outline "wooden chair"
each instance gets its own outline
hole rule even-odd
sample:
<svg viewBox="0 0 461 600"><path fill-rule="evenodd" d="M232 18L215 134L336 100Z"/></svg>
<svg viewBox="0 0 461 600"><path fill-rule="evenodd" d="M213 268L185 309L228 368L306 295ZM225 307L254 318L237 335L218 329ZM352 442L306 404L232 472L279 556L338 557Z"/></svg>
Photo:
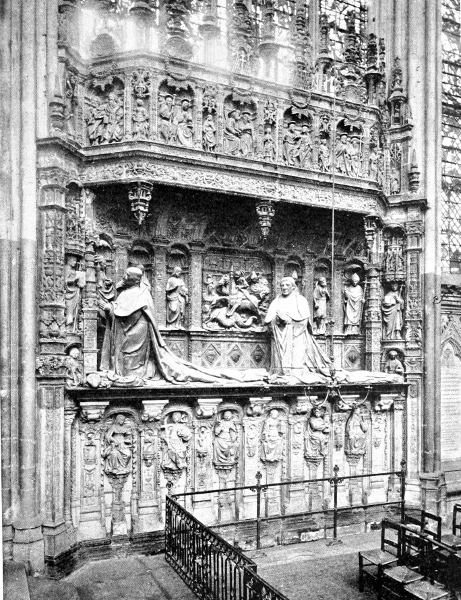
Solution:
<svg viewBox="0 0 461 600"><path fill-rule="evenodd" d="M405 525L400 525L401 540L400 555L397 565L381 571L381 587L379 591L379 597L389 599L399 599L405 597L405 586L424 579L424 575L419 572L420 562L421 564L424 539L423 534L416 532L412 523Z"/></svg>
<svg viewBox="0 0 461 600"><path fill-rule="evenodd" d="M456 550L461 550L461 504L455 504L453 508L452 527L452 533L441 535L441 541L452 548Z"/></svg>
<svg viewBox="0 0 461 600"><path fill-rule="evenodd" d="M386 519L382 521L381 530L381 547L378 549L358 552L359 562L359 590L363 593L365 580L367 578L373 583L377 585L379 593L382 576L382 572L384 568L396 565L400 556L401 540L400 527L398 523Z"/></svg>
<svg viewBox="0 0 461 600"><path fill-rule="evenodd" d="M422 541L421 548L421 562L419 571L425 578L408 584L404 586L402 598L409 600L443 600L451 597L450 587L453 583L454 571L456 567L454 560L457 555L447 547L433 538L426 535Z"/></svg>

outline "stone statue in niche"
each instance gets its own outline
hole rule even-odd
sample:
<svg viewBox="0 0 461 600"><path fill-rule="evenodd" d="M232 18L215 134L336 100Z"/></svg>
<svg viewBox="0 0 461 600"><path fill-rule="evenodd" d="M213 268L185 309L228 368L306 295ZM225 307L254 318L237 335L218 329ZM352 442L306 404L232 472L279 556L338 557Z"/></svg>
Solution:
<svg viewBox="0 0 461 600"><path fill-rule="evenodd" d="M147 110L142 99L138 98L136 101L136 106L133 112L133 116L132 118L133 122L132 131L133 139L147 139L149 136L149 119Z"/></svg>
<svg viewBox="0 0 461 600"><path fill-rule="evenodd" d="M284 447L284 438L286 434L286 426L277 409L271 409L268 416L265 421L263 426L261 438L261 461L265 463L277 463L282 460Z"/></svg>
<svg viewBox="0 0 461 600"><path fill-rule="evenodd" d="M363 407L355 407L352 410L345 427L345 454L349 457L358 457L363 456L366 452L367 438L367 434L369 427L366 417L366 409Z"/></svg>
<svg viewBox="0 0 461 600"><path fill-rule="evenodd" d="M296 165L297 162L298 152L299 132L296 128L296 124L293 120L288 125L283 137L283 157L286 164L292 166Z"/></svg>
<svg viewBox="0 0 461 600"><path fill-rule="evenodd" d="M284 277L281 282L281 294L270 303L264 322L270 325L273 335L271 363L272 380L282 379L306 383L315 382L325 382L330 375L330 361L324 356L312 334L312 328L308 303L305 297L300 294L293 277Z"/></svg>
<svg viewBox="0 0 461 600"><path fill-rule="evenodd" d="M329 147L327 138L321 138L319 147L318 156L318 166L321 172L329 172L331 164L330 148Z"/></svg>
<svg viewBox="0 0 461 600"><path fill-rule="evenodd" d="M65 272L64 276L65 282L65 303L66 327L68 332L73 333L77 332L78 326L78 318L81 302L81 291L85 284L85 272L79 269L78 260L77 256L73 255L68 255L66 259Z"/></svg>
<svg viewBox="0 0 461 600"><path fill-rule="evenodd" d="M163 447L161 459L161 467L164 471L177 472L184 470L187 466L187 459L188 447L192 436L192 432L189 426L187 416L184 412L176 411L167 418L163 427L162 436Z"/></svg>
<svg viewBox="0 0 461 600"><path fill-rule="evenodd" d="M242 117L240 123L240 154L243 156L252 156L253 152L254 137L252 119L252 114L248 111L242 111Z"/></svg>
<svg viewBox="0 0 461 600"><path fill-rule="evenodd" d="M213 461L216 468L229 468L237 463L239 452L239 443L237 426L234 419L233 411L227 410L222 414L222 418L215 424L214 431L214 450Z"/></svg>
<svg viewBox="0 0 461 600"><path fill-rule="evenodd" d="M299 162L299 165L303 168L312 167L312 140L309 127L307 124L303 124L300 131L299 136L297 153Z"/></svg>
<svg viewBox="0 0 461 600"><path fill-rule="evenodd" d="M66 368L66 383L67 387L77 387L83 384L84 379L82 369L80 363L81 352L77 346L72 346L68 351L66 361L65 360Z"/></svg>
<svg viewBox="0 0 461 600"><path fill-rule="evenodd" d="M365 301L363 288L360 284L360 278L357 273L353 273L350 278L349 284L345 286L344 293L344 333L347 335L359 335L361 331L361 327L363 307Z"/></svg>
<svg viewBox="0 0 461 600"><path fill-rule="evenodd" d="M307 422L307 427L305 437L305 457L308 459L315 459L324 458L326 455L328 446L330 429L330 425L327 410L323 407L314 407Z"/></svg>
<svg viewBox="0 0 461 600"><path fill-rule="evenodd" d="M109 476L117 477L129 474L131 470L131 462L133 450L133 440L132 427L123 414L117 414L109 426L104 436L104 444L102 456L104 460L104 472Z"/></svg>
<svg viewBox="0 0 461 600"><path fill-rule="evenodd" d="M386 373L395 374L403 376L404 374L404 367L400 359L397 351L391 350L388 355L388 358L385 364L385 369L384 369Z"/></svg>
<svg viewBox="0 0 461 600"><path fill-rule="evenodd" d="M348 150L350 167L350 176L355 177L360 177L362 174L362 151L360 145L360 139L357 137L353 137L350 141Z"/></svg>
<svg viewBox="0 0 461 600"><path fill-rule="evenodd" d="M173 123L175 133L174 134L174 139L179 145L190 148L193 147L193 137L194 133L193 124L193 118L191 108L191 103L189 99L184 98L174 112Z"/></svg>
<svg viewBox="0 0 461 600"><path fill-rule="evenodd" d="M228 114L225 124L223 142L223 151L228 154L237 156L240 151L240 143L241 129L240 125L241 117L241 111L237 109L233 109Z"/></svg>
<svg viewBox="0 0 461 600"><path fill-rule="evenodd" d="M107 261L101 256L95 256L96 270L96 280L98 299L99 303L104 305L112 302L115 298L115 287L112 279L107 274ZM103 345L103 353L107 351L107 344L109 343L110 329L110 321L105 311L98 305L99 311L100 326L104 330Z"/></svg>
<svg viewBox="0 0 461 600"><path fill-rule="evenodd" d="M216 147L216 126L214 120L213 114L208 114L205 118L203 122L202 129L202 134L203 138L202 142L204 150L208 152L214 152Z"/></svg>
<svg viewBox="0 0 461 600"><path fill-rule="evenodd" d="M262 320L268 305L268 301L270 294L270 287L266 278L259 272L253 271L247 276L241 271L235 271L231 269L231 273L222 275L218 283L214 286L212 278L208 279L207 287L203 296L205 307L204 327L208 329L228 329L232 328L243 329L254 329L262 326Z"/></svg>
<svg viewBox="0 0 461 600"><path fill-rule="evenodd" d="M371 146L368 161L368 174L369 178L375 181L378 179L379 159L379 155L375 146Z"/></svg>
<svg viewBox="0 0 461 600"><path fill-rule="evenodd" d="M390 289L384 296L381 307L382 308L383 326L383 338L391 340L401 340L402 338L404 301L397 282L393 282Z"/></svg>
<svg viewBox="0 0 461 600"><path fill-rule="evenodd" d="M182 271L181 267L177 266L173 269L172 275L168 279L166 287L167 307L166 321L169 328L182 328L184 325L186 306L189 301L189 293L183 278L182 277Z"/></svg>
<svg viewBox="0 0 461 600"><path fill-rule="evenodd" d="M90 109L87 119L87 128L88 138L91 145L96 145L121 141L123 136L123 123L124 117L123 98L113 91L108 94L107 99L103 98L99 99L98 104Z"/></svg>
<svg viewBox="0 0 461 600"><path fill-rule="evenodd" d="M174 103L174 97L169 94L160 99L159 116L159 132L161 137L165 142L169 143L173 141L175 128L174 127L173 120L175 108Z"/></svg>
<svg viewBox="0 0 461 600"><path fill-rule="evenodd" d="M348 136L344 134L339 136L339 140L337 142L335 152L336 166L336 170L340 173L347 175L350 175L350 168L349 145Z"/></svg>
<svg viewBox="0 0 461 600"><path fill-rule="evenodd" d="M273 137L272 126L270 125L265 125L264 129L263 144L263 157L265 161L272 162L275 160L276 153L275 142Z"/></svg>
<svg viewBox="0 0 461 600"><path fill-rule="evenodd" d="M315 286L313 296L313 309L314 332L315 334L324 335L326 332L327 304L330 299L330 295L327 286L327 282L325 277L319 277Z"/></svg>

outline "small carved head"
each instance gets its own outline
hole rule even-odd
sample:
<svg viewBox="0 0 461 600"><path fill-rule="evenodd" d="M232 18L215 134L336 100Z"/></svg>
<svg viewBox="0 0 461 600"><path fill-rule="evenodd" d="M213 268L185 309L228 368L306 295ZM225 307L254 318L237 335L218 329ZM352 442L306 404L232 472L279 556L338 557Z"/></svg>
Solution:
<svg viewBox="0 0 461 600"><path fill-rule="evenodd" d="M326 279L325 277L319 277L317 281L319 286L324 287L326 287L327 284Z"/></svg>
<svg viewBox="0 0 461 600"><path fill-rule="evenodd" d="M277 409L271 409L269 413L269 416L274 419L278 418L279 414Z"/></svg>
<svg viewBox="0 0 461 600"><path fill-rule="evenodd" d="M296 288L296 284L294 278L292 277L287 276L282 278L280 286L281 288L282 295L286 296L292 293L295 288Z"/></svg>
<svg viewBox="0 0 461 600"><path fill-rule="evenodd" d="M360 278L358 274L357 273L353 273L350 279L351 282L353 286L355 286L360 282Z"/></svg>
<svg viewBox="0 0 461 600"><path fill-rule="evenodd" d="M223 419L227 421L232 420L232 416L233 416L231 411L227 410L223 413Z"/></svg>
<svg viewBox="0 0 461 600"><path fill-rule="evenodd" d="M179 266L175 266L172 273L173 275L178 276L182 274L182 268Z"/></svg>
<svg viewBox="0 0 461 600"><path fill-rule="evenodd" d="M178 423L181 421L182 417L181 412L177 411L176 411L172 413L172 422L174 423Z"/></svg>

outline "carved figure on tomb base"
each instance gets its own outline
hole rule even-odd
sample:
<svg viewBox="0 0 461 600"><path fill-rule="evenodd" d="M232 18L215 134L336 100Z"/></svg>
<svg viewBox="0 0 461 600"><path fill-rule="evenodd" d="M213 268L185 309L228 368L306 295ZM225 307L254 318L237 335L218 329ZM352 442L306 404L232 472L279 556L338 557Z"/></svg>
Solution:
<svg viewBox="0 0 461 600"><path fill-rule="evenodd" d="M322 458L326 456L329 441L330 425L328 419L328 415L325 408L315 407L312 411L311 415L308 420L305 438L305 456L307 459Z"/></svg>
<svg viewBox="0 0 461 600"><path fill-rule="evenodd" d="M291 121L293 122L289 122L287 130L283 137L283 156L286 164L291 165L295 165L297 162L298 152L299 132L297 131L295 122Z"/></svg>
<svg viewBox="0 0 461 600"><path fill-rule="evenodd" d="M166 288L167 304L167 314L166 316L167 326L173 328L181 328L184 324L186 305L189 300L188 290L182 277L182 267L176 266L167 282Z"/></svg>
<svg viewBox="0 0 461 600"><path fill-rule="evenodd" d="M348 457L358 457L362 456L366 453L367 435L369 426L362 409L359 407L353 409L346 423L345 430L345 443L344 447L345 453Z"/></svg>
<svg viewBox="0 0 461 600"><path fill-rule="evenodd" d="M361 330L361 326L363 307L365 301L363 288L359 285L360 279L357 273L353 273L350 279L350 283L344 287L344 333L347 335L359 335Z"/></svg>
<svg viewBox="0 0 461 600"><path fill-rule="evenodd" d="M126 422L126 417L122 414L118 414L106 432L104 438L104 447L102 457L104 460L104 471L107 475L116 477L129 474L131 470L131 461L133 448L132 431L130 424Z"/></svg>
<svg viewBox="0 0 461 600"><path fill-rule="evenodd" d="M149 135L149 121L147 109L145 107L142 99L137 99L136 103L136 107L132 118L133 122L132 130L133 138L136 139L147 139Z"/></svg>
<svg viewBox="0 0 461 600"><path fill-rule="evenodd" d="M231 467L238 461L239 446L237 426L234 420L232 411L226 410L223 414L222 419L216 423L214 430L214 463L217 468L222 467Z"/></svg>
<svg viewBox="0 0 461 600"><path fill-rule="evenodd" d="M330 295L327 288L326 277L319 277L315 286L313 296L313 307L314 333L321 335L324 335L326 332L327 304L330 299Z"/></svg>
<svg viewBox="0 0 461 600"><path fill-rule="evenodd" d="M175 140L181 145L185 147L193 147L193 120L190 102L188 99L183 99L180 106L175 110L173 120L175 132Z"/></svg>
<svg viewBox="0 0 461 600"><path fill-rule="evenodd" d="M224 152L233 155L238 155L240 150L241 124L241 120L242 116L240 110L236 109L230 111L226 120L223 137L223 148Z"/></svg>
<svg viewBox="0 0 461 600"><path fill-rule="evenodd" d="M166 423L163 429L163 449L161 461L161 468L166 471L181 471L187 467L187 457L188 445L192 437L192 433L190 428L187 423L187 415L178 411L172 412L171 421Z"/></svg>
<svg viewBox="0 0 461 600"><path fill-rule="evenodd" d="M275 147L275 143L273 137L272 131L272 127L270 125L265 127L263 139L263 156L265 161L272 162L275 160L275 154L276 152Z"/></svg>
<svg viewBox="0 0 461 600"><path fill-rule="evenodd" d="M286 431L285 424L281 418L277 409L272 409L264 423L261 439L261 461L267 463L278 463L283 458L284 438Z"/></svg>
<svg viewBox="0 0 461 600"><path fill-rule="evenodd" d="M203 147L205 151L212 152L216 149L216 127L213 116L210 113L205 119L203 123L202 133L203 137Z"/></svg>
<svg viewBox="0 0 461 600"><path fill-rule="evenodd" d="M329 376L330 361L324 356L312 334L312 328L308 303L305 297L300 294L293 277L284 277L281 282L281 294L271 302L264 321L271 326L273 335L271 365L271 374L275 380L279 377L292 378L296 381L306 383L315 381L320 382Z"/></svg>
<svg viewBox="0 0 461 600"><path fill-rule="evenodd" d="M161 137L165 142L169 143L174 138L175 128L173 124L173 119L175 107L174 106L174 97L170 95L166 95L161 102L159 110L159 115L160 119L159 126L159 132Z"/></svg>
<svg viewBox="0 0 461 600"><path fill-rule="evenodd" d="M385 365L385 372L387 373L396 374L402 376L404 375L404 367L400 359L398 353L394 349L389 352L388 358Z"/></svg>
<svg viewBox="0 0 461 600"><path fill-rule="evenodd" d="M326 139L322 138L320 141L318 160L318 164L319 168L322 172L327 172L330 170L331 162L330 150Z"/></svg>
<svg viewBox="0 0 461 600"><path fill-rule="evenodd" d="M66 327L69 332L76 332L78 327L78 317L81 301L81 291L85 284L85 272L78 270L78 261L77 257L73 255L68 255L65 267L65 302L66 308L65 312L66 318Z"/></svg>
<svg viewBox="0 0 461 600"><path fill-rule="evenodd" d="M66 368L66 383L67 387L77 387L83 384L84 379L83 374L80 363L80 351L78 347L74 346L69 349L67 358L65 362Z"/></svg>
<svg viewBox="0 0 461 600"><path fill-rule="evenodd" d="M391 285L391 289L386 293L382 301L383 328L384 338L392 340L398 340L402 339L403 319L403 313L404 301L402 297L397 283L393 282Z"/></svg>

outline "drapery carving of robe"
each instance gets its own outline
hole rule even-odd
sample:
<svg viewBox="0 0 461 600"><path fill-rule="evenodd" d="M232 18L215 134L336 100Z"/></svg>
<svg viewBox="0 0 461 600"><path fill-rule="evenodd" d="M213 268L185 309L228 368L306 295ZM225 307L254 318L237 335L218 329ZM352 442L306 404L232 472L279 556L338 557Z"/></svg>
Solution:
<svg viewBox="0 0 461 600"><path fill-rule="evenodd" d="M118 377L163 380L173 383L195 382L214 383L227 379L238 381L260 381L264 373L260 370L251 370L240 373L236 371L230 372L203 369L179 358L168 349L155 323L153 301L148 289L143 286L135 285L121 291L115 302L111 304L110 312L112 319L109 344L103 349L101 357L101 370L115 373Z"/></svg>
<svg viewBox="0 0 461 600"><path fill-rule="evenodd" d="M125 424L125 419L124 415L117 415L115 421L109 428L104 438L105 448L103 455L105 462L104 470L106 474L115 476L120 475L126 475L130 473L131 469L130 464L132 453L131 427Z"/></svg>
<svg viewBox="0 0 461 600"><path fill-rule="evenodd" d="M345 311L344 316L344 333L351 335L360 334L362 314L363 304L363 290L361 286L357 284L358 285L349 285L345 287L344 292Z"/></svg>
<svg viewBox="0 0 461 600"><path fill-rule="evenodd" d="M166 317L167 325L179 327L183 324L185 314L186 304L188 300L188 290L182 277L172 275L168 280L166 285L167 305L167 313Z"/></svg>
<svg viewBox="0 0 461 600"><path fill-rule="evenodd" d="M325 457L329 440L329 433L330 429L324 413L319 409L314 409L313 413L308 420L305 441L305 454L306 458L320 458Z"/></svg>
<svg viewBox="0 0 461 600"><path fill-rule="evenodd" d="M384 336L386 339L399 340L402 338L401 334L403 326L403 318L402 314L403 304L403 300L399 292L394 290L392 290L385 294L382 303L382 308L384 328Z"/></svg>
<svg viewBox="0 0 461 600"><path fill-rule="evenodd" d="M236 424L232 419L223 419L216 424L214 432L215 433L214 444L214 462L216 466L231 466L236 463L238 455L238 436Z"/></svg>
<svg viewBox="0 0 461 600"><path fill-rule="evenodd" d="M161 464L161 468L168 471L180 471L186 468L187 464L186 458L187 454L187 445L192 436L190 428L184 423L175 421L165 426L164 441L165 445L162 455Z"/></svg>
<svg viewBox="0 0 461 600"><path fill-rule="evenodd" d="M275 411L267 418L263 428L262 437L261 459L263 462L276 463L282 459L283 453L283 444L284 426L281 420L278 416L278 412Z"/></svg>
<svg viewBox="0 0 461 600"><path fill-rule="evenodd" d="M329 377L329 370L330 362L323 354L312 334L309 308L307 299L294 289L288 296L279 295L270 304L266 317L265 322L271 325L273 335L271 365L271 373L275 374L291 376L305 384L313 381L324 381L323 377Z"/></svg>

